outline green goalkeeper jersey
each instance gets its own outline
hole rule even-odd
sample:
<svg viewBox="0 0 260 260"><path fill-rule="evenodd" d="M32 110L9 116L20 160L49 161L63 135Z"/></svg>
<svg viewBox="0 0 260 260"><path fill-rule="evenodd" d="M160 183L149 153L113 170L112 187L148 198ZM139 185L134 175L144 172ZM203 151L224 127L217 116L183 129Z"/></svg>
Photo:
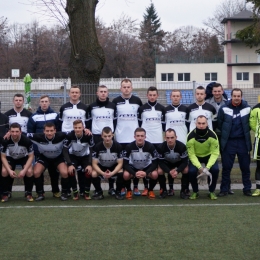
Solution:
<svg viewBox="0 0 260 260"><path fill-rule="evenodd" d="M196 133L196 129L195 129L189 133L187 137L187 145L186 143L189 159L194 166L198 168L198 169L202 167L200 162L198 158L202 158L205 157L210 156L208 162L206 166L209 169L213 166L218 158L219 154L219 144L217 136L214 131L208 129L205 135L201 136Z"/></svg>

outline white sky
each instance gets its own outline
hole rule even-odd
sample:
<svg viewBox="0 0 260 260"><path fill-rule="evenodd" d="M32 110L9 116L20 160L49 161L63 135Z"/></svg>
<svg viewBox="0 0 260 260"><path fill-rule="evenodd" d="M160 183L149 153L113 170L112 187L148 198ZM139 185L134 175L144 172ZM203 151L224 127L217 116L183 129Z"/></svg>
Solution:
<svg viewBox="0 0 260 260"><path fill-rule="evenodd" d="M219 0L184 0L180 1L174 0L153 0L156 9L159 17L161 17L162 29L166 31L171 31L182 26L192 25L198 27L203 27L203 20L206 20L209 16L213 16L215 10L217 6L221 1ZM150 0L100 0L97 6L97 10L96 15L100 17L107 26L114 20L117 20L121 15L123 13L134 19L141 21L146 8L150 5ZM44 18L32 13L36 11L35 7L31 6L28 0L0 0L0 17L3 16L8 18L9 23L30 23L36 19L41 23L48 23Z"/></svg>

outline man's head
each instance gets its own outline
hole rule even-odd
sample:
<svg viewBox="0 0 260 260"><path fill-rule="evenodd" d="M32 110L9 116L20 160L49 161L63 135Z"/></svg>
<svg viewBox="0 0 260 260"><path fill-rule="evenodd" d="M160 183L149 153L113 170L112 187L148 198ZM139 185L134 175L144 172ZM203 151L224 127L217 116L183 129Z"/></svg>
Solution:
<svg viewBox="0 0 260 260"><path fill-rule="evenodd" d="M18 123L12 123L10 126L10 133L12 140L16 142L19 141L20 138L22 133L20 124Z"/></svg>
<svg viewBox="0 0 260 260"><path fill-rule="evenodd" d="M50 122L47 122L44 126L44 133L47 138L48 139L52 139L55 135L56 131L56 127L54 123Z"/></svg>
<svg viewBox="0 0 260 260"><path fill-rule="evenodd" d="M177 138L175 130L171 128L170 128L166 130L165 135L165 139L167 143L167 145L171 148L175 146Z"/></svg>
<svg viewBox="0 0 260 260"><path fill-rule="evenodd" d="M14 108L18 110L22 109L24 104L24 96L21 94L15 94L13 98L13 100Z"/></svg>
<svg viewBox="0 0 260 260"><path fill-rule="evenodd" d="M122 97L125 98L129 98L131 95L133 87L132 89L132 83L130 79L123 79L121 82L121 86L120 90L122 94Z"/></svg>
<svg viewBox="0 0 260 260"><path fill-rule="evenodd" d="M146 137L146 132L144 128L139 127L135 129L134 133L134 137L136 141L137 146L141 146L144 145Z"/></svg>
<svg viewBox="0 0 260 260"><path fill-rule="evenodd" d="M171 98L172 104L176 106L180 104L182 97L181 91L179 90L172 90L171 94Z"/></svg>
<svg viewBox="0 0 260 260"><path fill-rule="evenodd" d="M48 95L42 95L40 98L39 104L42 111L47 111L50 105L50 100Z"/></svg>
<svg viewBox="0 0 260 260"><path fill-rule="evenodd" d="M196 127L201 130L203 130L207 128L208 124L207 119L204 115L201 115L197 117L196 122Z"/></svg>
<svg viewBox="0 0 260 260"><path fill-rule="evenodd" d="M151 86L151 87L148 88L147 93L147 97L149 102L153 102L152 103L157 101L158 95L158 91L156 87Z"/></svg>
<svg viewBox="0 0 260 260"><path fill-rule="evenodd" d="M112 132L112 129L109 127L104 127L102 130L101 136L103 140L104 143L110 145L112 142L113 136L114 136Z"/></svg>
<svg viewBox="0 0 260 260"><path fill-rule="evenodd" d="M108 96L108 90L106 86L104 85L102 85L98 87L97 90L97 96L100 101L106 101L106 100Z"/></svg>
<svg viewBox="0 0 260 260"><path fill-rule="evenodd" d="M203 86L199 86L196 88L195 95L196 100L198 103L202 103L204 101L206 96L205 89Z"/></svg>
<svg viewBox="0 0 260 260"><path fill-rule="evenodd" d="M75 132L76 136L82 136L84 128L84 126L82 120L78 120L80 119L76 120L73 122L73 128Z"/></svg>
<svg viewBox="0 0 260 260"><path fill-rule="evenodd" d="M215 83L212 88L212 93L215 100L222 100L222 96L224 92L223 89L222 85L219 83Z"/></svg>
<svg viewBox="0 0 260 260"><path fill-rule="evenodd" d="M235 89L232 89L231 93L232 105L233 103L236 107L237 106L241 103L242 99L242 94L243 96L242 90L238 88L233 88Z"/></svg>
<svg viewBox="0 0 260 260"><path fill-rule="evenodd" d="M75 85L76 86L72 86L70 89L69 93L70 101L73 103L78 103L80 98L81 92L80 93L80 89L79 87Z"/></svg>

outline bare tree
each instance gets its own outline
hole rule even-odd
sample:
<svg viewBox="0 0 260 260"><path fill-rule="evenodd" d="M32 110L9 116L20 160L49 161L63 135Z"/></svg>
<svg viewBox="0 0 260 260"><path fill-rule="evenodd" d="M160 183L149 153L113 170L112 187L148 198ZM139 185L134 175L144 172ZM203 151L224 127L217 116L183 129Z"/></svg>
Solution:
<svg viewBox="0 0 260 260"><path fill-rule="evenodd" d="M224 25L220 22L225 18L230 17L237 13L238 13L244 9L245 9L245 0L225 0L219 4L216 8L213 14L204 21L203 20L203 24L209 27L212 31L218 38L220 42L224 41Z"/></svg>

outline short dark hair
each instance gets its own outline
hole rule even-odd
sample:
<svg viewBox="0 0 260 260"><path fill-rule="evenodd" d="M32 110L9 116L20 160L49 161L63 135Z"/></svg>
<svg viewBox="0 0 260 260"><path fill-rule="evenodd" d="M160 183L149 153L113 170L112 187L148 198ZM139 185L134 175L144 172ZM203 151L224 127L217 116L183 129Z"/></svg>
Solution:
<svg viewBox="0 0 260 260"><path fill-rule="evenodd" d="M108 89L107 86L103 85L101 85L97 87L97 92L100 88L104 88Z"/></svg>
<svg viewBox="0 0 260 260"><path fill-rule="evenodd" d="M165 135L167 131L168 132L171 133L169 132L174 132L174 133L176 137L176 131L174 129L170 128L169 128L165 131Z"/></svg>
<svg viewBox="0 0 260 260"><path fill-rule="evenodd" d="M129 81L132 85L132 81L130 79L126 78L121 81L121 86L123 82L128 83Z"/></svg>
<svg viewBox="0 0 260 260"><path fill-rule="evenodd" d="M144 128L140 127L139 127L135 129L134 134L136 134L138 132L145 132L146 134L146 130Z"/></svg>
<svg viewBox="0 0 260 260"><path fill-rule="evenodd" d="M74 121L73 122L73 126L78 124L82 124L84 128L84 126L83 121L79 119L78 119Z"/></svg>
<svg viewBox="0 0 260 260"><path fill-rule="evenodd" d="M10 126L10 130L12 128L19 128L20 132L21 130L21 125L20 124L15 122L16 123L12 123Z"/></svg>
<svg viewBox="0 0 260 260"><path fill-rule="evenodd" d="M241 98L243 95L243 93L241 89L239 88L234 88L233 90L232 88L231 95L232 96L234 91L240 91L241 93Z"/></svg>
<svg viewBox="0 0 260 260"><path fill-rule="evenodd" d="M157 95L158 93L158 89L156 87L152 86L150 86L147 90L147 95L149 91L156 91Z"/></svg>
<svg viewBox="0 0 260 260"><path fill-rule="evenodd" d="M221 84L216 82L212 87L212 90L214 88L221 87L223 89L222 85Z"/></svg>
<svg viewBox="0 0 260 260"><path fill-rule="evenodd" d="M196 122L198 118L205 118L207 121L207 117L203 115L199 115L196 119Z"/></svg>
<svg viewBox="0 0 260 260"><path fill-rule="evenodd" d="M104 133L107 134L108 134L113 131L112 130L110 127L107 126L102 129L102 134Z"/></svg>
<svg viewBox="0 0 260 260"><path fill-rule="evenodd" d="M50 99L50 97L49 96L45 94L45 95L40 96L40 100L44 98L46 98Z"/></svg>
<svg viewBox="0 0 260 260"><path fill-rule="evenodd" d="M56 128L55 124L51 122L47 122L46 124L45 122L44 129L45 131L46 127L54 127L55 130Z"/></svg>
<svg viewBox="0 0 260 260"><path fill-rule="evenodd" d="M22 94L18 93L14 95L13 99L16 97L22 97L24 101L24 96Z"/></svg>
<svg viewBox="0 0 260 260"><path fill-rule="evenodd" d="M195 89L198 90L202 90L206 91L206 90L203 86L199 86Z"/></svg>
<svg viewBox="0 0 260 260"><path fill-rule="evenodd" d="M80 87L78 85L75 85L71 86L70 90L73 89L78 88L80 91Z"/></svg>
<svg viewBox="0 0 260 260"><path fill-rule="evenodd" d="M181 97L182 95L181 91L177 89L173 89L171 93L171 96L173 92L179 92Z"/></svg>

